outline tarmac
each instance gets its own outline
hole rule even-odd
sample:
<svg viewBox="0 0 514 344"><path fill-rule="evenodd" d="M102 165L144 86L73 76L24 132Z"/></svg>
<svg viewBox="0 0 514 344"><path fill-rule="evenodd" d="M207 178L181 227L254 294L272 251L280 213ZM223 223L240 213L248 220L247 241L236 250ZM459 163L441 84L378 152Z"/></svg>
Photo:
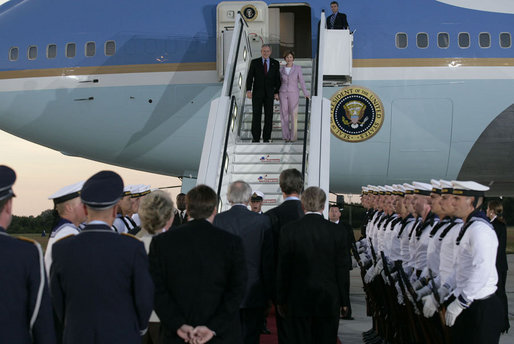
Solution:
<svg viewBox="0 0 514 344"><path fill-rule="evenodd" d="M340 320L339 327L339 331L338 335L341 342L345 344L363 343L362 336L362 332L369 330L372 323L370 317L366 316L366 307L362 281L359 270L355 268L350 273L350 300L352 308L352 315L355 320ZM508 262L510 269L507 275L506 289L509 305L509 316L511 327L510 331L500 337L500 344L509 344L514 343L514 255L512 254L507 256Z"/></svg>

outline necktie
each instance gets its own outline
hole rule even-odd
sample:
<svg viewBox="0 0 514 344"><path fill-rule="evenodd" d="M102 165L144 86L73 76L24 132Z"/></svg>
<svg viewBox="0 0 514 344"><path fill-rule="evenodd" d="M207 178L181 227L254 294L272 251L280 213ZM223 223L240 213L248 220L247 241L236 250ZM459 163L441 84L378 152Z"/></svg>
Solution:
<svg viewBox="0 0 514 344"><path fill-rule="evenodd" d="M268 70L267 63L267 59L265 59L264 62L264 74L267 75Z"/></svg>
<svg viewBox="0 0 514 344"><path fill-rule="evenodd" d="M334 27L336 16L336 14L334 14L331 16L330 23L330 24L331 27L329 28L333 29Z"/></svg>
<svg viewBox="0 0 514 344"><path fill-rule="evenodd" d="M184 211L181 211L180 213L180 217L183 222L184 219Z"/></svg>

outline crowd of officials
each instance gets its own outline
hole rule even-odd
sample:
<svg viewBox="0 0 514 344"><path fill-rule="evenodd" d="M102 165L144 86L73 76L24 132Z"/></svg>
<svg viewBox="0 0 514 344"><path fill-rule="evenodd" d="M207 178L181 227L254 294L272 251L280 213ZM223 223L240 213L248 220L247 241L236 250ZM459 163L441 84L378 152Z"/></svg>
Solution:
<svg viewBox="0 0 514 344"><path fill-rule="evenodd" d="M143 185L127 187L119 175L110 171L97 172L86 181L64 187L51 196L59 219L51 232L45 258L39 244L27 239L10 237L7 233L15 204L13 186L17 178L13 169L0 165L0 324L0 343L88 343L259 343L266 311L272 302L276 310L279 343L336 343L340 312L349 313L349 238L343 227L322 217L327 195L318 187L305 188L301 173L295 169L283 170L279 179L285 202L262 215L261 206L264 195L259 191L253 191L245 181L236 181L228 187L227 198L231 205L230 210L217 214L218 196L209 186L200 185L177 197L177 207L166 192Z"/></svg>
<svg viewBox="0 0 514 344"><path fill-rule="evenodd" d="M365 343L499 343L500 334L509 330L508 307L505 289L507 266L505 249L506 241L506 227L503 219L501 202L494 200L488 202L486 214L482 209L484 205L484 193L490 188L472 181L458 181L432 180L431 184L416 182L400 185L363 187L362 204L367 210L363 228L363 237L353 247L354 255L361 269L367 300L368 315L373 316L373 328L363 334Z"/></svg>

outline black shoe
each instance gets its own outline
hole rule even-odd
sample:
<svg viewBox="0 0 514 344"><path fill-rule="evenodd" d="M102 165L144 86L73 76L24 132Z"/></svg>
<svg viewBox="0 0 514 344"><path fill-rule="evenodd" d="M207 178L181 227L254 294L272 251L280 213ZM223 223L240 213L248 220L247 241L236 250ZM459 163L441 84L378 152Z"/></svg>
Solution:
<svg viewBox="0 0 514 344"><path fill-rule="evenodd" d="M271 141L269 140L263 140L263 143L268 143Z"/></svg>
<svg viewBox="0 0 514 344"><path fill-rule="evenodd" d="M252 143L258 143L261 141L257 140L252 140Z"/></svg>
<svg viewBox="0 0 514 344"><path fill-rule="evenodd" d="M346 317L341 317L341 319L346 320L354 320L354 317L350 316L344 316Z"/></svg>

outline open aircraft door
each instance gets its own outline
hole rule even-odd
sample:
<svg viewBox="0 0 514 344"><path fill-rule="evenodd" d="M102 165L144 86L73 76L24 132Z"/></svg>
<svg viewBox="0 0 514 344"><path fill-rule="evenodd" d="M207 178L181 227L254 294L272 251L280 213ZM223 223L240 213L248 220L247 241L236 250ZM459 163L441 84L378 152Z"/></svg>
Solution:
<svg viewBox="0 0 514 344"><path fill-rule="evenodd" d="M218 76L221 81L224 77L227 60L234 27L234 23L237 13L240 12L248 24L250 35L249 33L250 46L253 56L259 56L261 45L268 42L269 36L269 18L268 7L266 3L262 1L225 1L218 4L217 9L217 26L216 30L217 34L217 68Z"/></svg>

